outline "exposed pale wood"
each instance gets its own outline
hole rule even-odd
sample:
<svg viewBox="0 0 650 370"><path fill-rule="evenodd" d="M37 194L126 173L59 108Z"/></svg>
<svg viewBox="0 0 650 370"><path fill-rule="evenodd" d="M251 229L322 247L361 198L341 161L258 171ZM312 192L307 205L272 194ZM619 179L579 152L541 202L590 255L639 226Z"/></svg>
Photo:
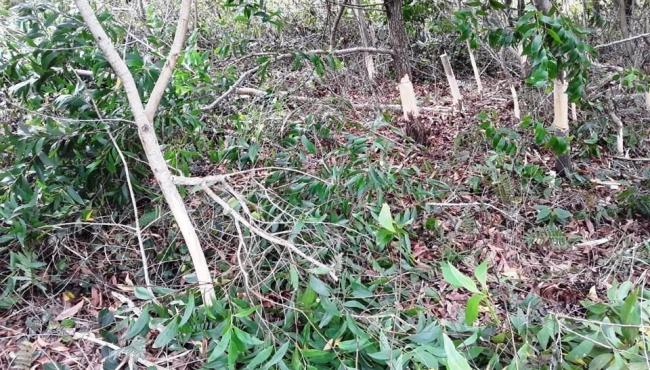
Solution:
<svg viewBox="0 0 650 370"><path fill-rule="evenodd" d="M472 50L470 45L469 40L466 40L466 44L470 58L470 61L473 69L474 75L477 85L477 90L479 94L482 93L483 88L479 70L476 63L474 54Z"/></svg>
<svg viewBox="0 0 650 370"><path fill-rule="evenodd" d="M561 131L566 133L569 129L568 120L568 95L566 94L566 90L568 85L566 81L558 79L554 80L554 91L553 95L554 99L554 114L553 127Z"/></svg>
<svg viewBox="0 0 650 370"><path fill-rule="evenodd" d="M111 40L102 27L87 0L74 0L85 23L92 34L106 59L122 82L135 121L138 128L138 133L149 165L174 218L180 230L189 252L194 266L197 279L205 305L211 305L215 298L215 294L210 271L198 237L179 192L172 180L171 173L164 158L154 130L153 123L148 117L139 94L135 81L127 66L116 50ZM186 7L191 6L191 1L185 1L181 4ZM182 13L189 14L188 9L181 9Z"/></svg>
<svg viewBox="0 0 650 370"><path fill-rule="evenodd" d="M362 43L364 47L371 47L373 44L371 36L369 31L369 27L365 12L361 7L359 0L352 0L352 4L356 7L353 10L359 27ZM363 55L367 73L370 81L374 81L376 70L373 57L370 53L365 52Z"/></svg>
<svg viewBox="0 0 650 370"><path fill-rule="evenodd" d="M511 84L511 91L513 102L513 112L514 116L518 121L521 117L521 115L519 105L518 97L516 89L513 84L512 86Z"/></svg>
<svg viewBox="0 0 650 370"><path fill-rule="evenodd" d="M607 102L608 114L617 127L617 138L616 143L617 153L619 156L626 157L624 147L624 126L622 120L618 116L615 111L613 100L610 98Z"/></svg>
<svg viewBox="0 0 650 370"><path fill-rule="evenodd" d="M645 100L646 110L650 111L650 91L649 91L645 93Z"/></svg>
<svg viewBox="0 0 650 370"><path fill-rule="evenodd" d="M459 90L458 84L449 61L447 54L445 53L440 56L446 76L451 90L453 105L459 108L462 98L461 94Z"/></svg>
<svg viewBox="0 0 650 370"><path fill-rule="evenodd" d="M571 103L571 117L573 122L577 121L577 108L575 103Z"/></svg>
<svg viewBox="0 0 650 370"><path fill-rule="evenodd" d="M401 101L402 109L405 120L410 121L419 117L419 112L416 99L415 93L411 82L408 75L406 73L402 78L398 86Z"/></svg>

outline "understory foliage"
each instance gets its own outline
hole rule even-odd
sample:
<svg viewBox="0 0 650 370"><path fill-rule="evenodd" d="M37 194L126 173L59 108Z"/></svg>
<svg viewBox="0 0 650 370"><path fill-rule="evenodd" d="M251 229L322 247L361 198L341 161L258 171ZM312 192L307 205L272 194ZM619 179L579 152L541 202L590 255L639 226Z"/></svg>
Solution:
<svg viewBox="0 0 650 370"><path fill-rule="evenodd" d="M616 139L607 125L591 117L573 127L570 137L553 136L537 111L510 125L500 112L486 109L471 115L473 125L454 135L448 149L466 156L469 145L484 153L462 163L467 175L452 178L442 162L422 155L420 148L404 137L395 117L379 111L370 122L360 122L344 97L327 97L328 83L349 72L349 60L295 46L287 63L275 63L272 52L254 57L255 81L267 94L252 101L226 100L216 113L203 108L236 82L242 71L223 65L259 50L248 38L271 37L296 26L262 1L226 1L214 23L195 21L154 124L165 158L175 175L228 174L241 199L227 189L217 190L236 211L246 212L268 232L282 236L321 261L329 261L339 280L335 281L324 271L232 222L230 216L191 187L182 190L216 277L217 300L211 307L201 303L187 250L166 210L146 162L120 80L116 77L71 2L27 2L6 10L5 30L0 31L0 97L4 102L0 125L0 252L8 257L0 262L0 315L26 304L28 298L70 293L69 280L75 279L74 295L88 296L100 277L129 277L128 299L98 311L93 329L97 336L121 349L101 348L104 369L119 368L125 356L134 362L162 350L170 356L190 350L201 368L218 369L648 369L650 342L650 298L645 275L631 272L646 268L650 245L646 240L621 253L626 273L613 273L606 286L574 302L572 315L550 310L539 293L514 287L520 279L504 272L502 256L461 248L454 238L460 234L475 235L488 216L499 218L504 229L518 229L511 239L532 250L565 251L580 247L581 236L569 232L568 224L589 223L592 228L620 227L614 221L650 217L649 172L639 173L640 182L626 181L614 200L583 207L556 201L560 192L589 188L590 180L578 173L570 179L560 178L538 159L568 152L590 161L611 152ZM504 4L471 2L453 18L426 16L436 8L450 13L449 4L418 0L404 5L404 16L410 36L440 34L476 49L483 43L502 48L521 46L532 67L522 79L535 88L545 88L565 72L572 101L586 98L593 48L585 41L587 33L570 15L543 14L529 7L509 28L480 21ZM100 8L98 18L120 50L142 93L151 90L159 74L175 26L152 4L145 9L143 41L136 38L124 17ZM145 289L136 253L132 226L134 218L122 155L127 159L149 257L156 269L151 290ZM274 92L283 79L312 88L325 101L292 118L299 105ZM42 325L70 344L85 326L73 313ZM627 69L611 77L626 90L642 93L648 90L648 75L639 69ZM445 200L460 203L472 198L476 212L462 213L454 223L446 221ZM632 153L647 153L647 139L630 128L625 141ZM460 302L454 312L434 311L449 301ZM95 276L83 274L100 266L107 268ZM69 367L54 361L46 365L55 370ZM109 267L96 254L119 262ZM433 42L416 45L426 51L436 47ZM489 197L501 206L491 206L480 197ZM590 261L596 270L607 266ZM434 252L421 250L429 242Z"/></svg>

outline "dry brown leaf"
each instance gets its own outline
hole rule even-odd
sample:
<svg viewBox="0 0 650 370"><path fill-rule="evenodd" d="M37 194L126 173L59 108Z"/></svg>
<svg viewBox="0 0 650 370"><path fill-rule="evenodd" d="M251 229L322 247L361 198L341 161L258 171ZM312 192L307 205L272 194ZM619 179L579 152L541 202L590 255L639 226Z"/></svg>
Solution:
<svg viewBox="0 0 650 370"><path fill-rule="evenodd" d="M80 311L84 304L84 303L83 299L75 305L63 310L55 318L56 321L60 321L73 317Z"/></svg>

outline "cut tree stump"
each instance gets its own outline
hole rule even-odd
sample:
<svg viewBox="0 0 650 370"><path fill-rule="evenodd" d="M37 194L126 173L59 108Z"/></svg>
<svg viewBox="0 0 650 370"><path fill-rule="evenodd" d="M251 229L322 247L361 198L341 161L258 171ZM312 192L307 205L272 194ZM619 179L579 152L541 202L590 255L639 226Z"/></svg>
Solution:
<svg viewBox="0 0 650 370"><path fill-rule="evenodd" d="M452 101L454 106L459 109L461 108L461 104L462 98L461 94L459 90L458 84L449 61L447 54L445 53L440 56L447 79L450 86L452 97Z"/></svg>
<svg viewBox="0 0 650 370"><path fill-rule="evenodd" d="M518 97L516 89L513 84L512 86L511 84L511 91L513 102L513 110L514 116L517 120L521 119L521 115L519 106Z"/></svg>
<svg viewBox="0 0 650 370"><path fill-rule="evenodd" d="M554 82L554 91L553 95L554 99L554 113L553 128L557 136L564 137L568 134L569 129L568 120L568 96L566 92L568 85L566 81L562 79L556 79ZM568 152L557 156L555 166L556 172L561 176L567 176L571 171L572 165L571 167L570 153Z"/></svg>
<svg viewBox="0 0 650 370"><path fill-rule="evenodd" d="M480 76L480 72L477 66L473 52L470 45L469 40L468 41L467 39L466 44L470 58L470 61L473 69L474 75L477 85L477 90L479 94L481 94L483 89L481 78Z"/></svg>
<svg viewBox="0 0 650 370"><path fill-rule="evenodd" d="M406 134L418 143L424 145L427 143L428 137L428 131L420 121L419 118L419 111L413 86L407 74L405 74L402 78L398 86L402 107L403 115L406 122Z"/></svg>

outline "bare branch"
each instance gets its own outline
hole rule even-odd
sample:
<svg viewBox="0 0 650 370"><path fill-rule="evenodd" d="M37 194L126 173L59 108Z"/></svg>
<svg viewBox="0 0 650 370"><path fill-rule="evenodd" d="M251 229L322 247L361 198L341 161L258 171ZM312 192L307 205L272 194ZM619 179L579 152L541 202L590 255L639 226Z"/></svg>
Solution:
<svg viewBox="0 0 650 370"><path fill-rule="evenodd" d="M215 193L206 183L200 185L207 195L224 209L225 213L232 217L234 221L242 224L248 228L253 233L270 242L287 248L312 264L317 267L327 270L330 277L335 281L339 280L338 279L332 268L309 256L301 250L294 244L284 239L282 239L270 234L256 226L247 220L239 213L235 210L224 200Z"/></svg>
<svg viewBox="0 0 650 370"><path fill-rule="evenodd" d="M154 116L170 80L180 52L184 44L187 31L191 8L191 0L182 0L180 8L178 21L173 42L165 63L161 70L159 77L151 93L145 109L146 116L150 122L153 122Z"/></svg>
<svg viewBox="0 0 650 370"><path fill-rule="evenodd" d="M623 39L604 44L598 45L593 48L595 49L599 49L604 48L623 43L635 40L636 39L646 37L650 37L650 33L643 33L645 34L641 34L633 36Z"/></svg>
<svg viewBox="0 0 650 370"><path fill-rule="evenodd" d="M392 50L370 47L354 47L350 48L337 50L327 50L319 49L301 52L305 54L318 54L316 55L331 54L337 56L343 56L358 53L366 53L387 54L392 55ZM212 110L223 100L237 90L237 87L241 85L246 79L257 72L262 66L260 65L245 71L228 89L211 103L200 108L203 110ZM285 59L293 58L297 52L290 52L292 53L275 54L275 56L269 63L273 63ZM266 53L263 55L274 55L273 53Z"/></svg>

